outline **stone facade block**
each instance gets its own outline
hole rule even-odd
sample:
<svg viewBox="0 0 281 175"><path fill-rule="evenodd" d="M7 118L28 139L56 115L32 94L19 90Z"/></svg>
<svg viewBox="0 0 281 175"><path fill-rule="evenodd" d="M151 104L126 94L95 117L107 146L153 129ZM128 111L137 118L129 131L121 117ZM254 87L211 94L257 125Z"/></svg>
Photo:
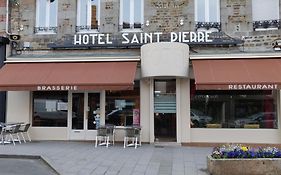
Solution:
<svg viewBox="0 0 281 175"><path fill-rule="evenodd" d="M53 42L61 42L70 38L76 34L77 14L77 0L58 0L58 30L57 34L51 35L39 35L34 33L34 28L36 20L36 0L25 0L23 1L19 1L19 5L11 5L11 13L10 24L12 33L20 34L22 37L22 42L31 42L33 49L48 49L47 44ZM280 30L259 32L253 32L252 13L252 0L220 0L220 20L223 32L230 37L241 39L245 40L244 45L239 45L236 49L243 51L259 51L263 50L272 51L271 42L279 38L280 38ZM148 33L151 32L160 32L167 33L172 32L195 31L195 4L195 0L144 0L144 22L143 31ZM120 0L101 0L100 15L100 33L109 33L115 35L120 34L119 22ZM5 29L5 8L3 5L7 0L0 0L0 32ZM252 36L263 36L270 36L266 39L253 39ZM213 47L199 48L206 51L213 50ZM43 37L44 42L38 39ZM147 21L149 25L145 25Z"/></svg>

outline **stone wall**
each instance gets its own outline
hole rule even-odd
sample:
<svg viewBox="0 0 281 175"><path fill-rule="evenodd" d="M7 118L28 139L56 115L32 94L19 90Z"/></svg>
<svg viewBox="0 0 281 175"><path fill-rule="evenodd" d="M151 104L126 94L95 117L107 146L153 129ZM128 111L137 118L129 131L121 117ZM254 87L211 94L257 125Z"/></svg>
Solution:
<svg viewBox="0 0 281 175"><path fill-rule="evenodd" d="M55 41L58 42L62 42L72 37L75 33L77 4L76 0L59 0L58 23L58 33L53 35L44 35L34 34L34 30L36 13L36 0L25 0L23 1L19 1L19 5L13 5L12 7L11 28L13 33L21 34L22 38L21 42L30 42L31 47L34 49L48 49L47 44ZM225 34L231 37L245 40L244 45L238 46L236 50L245 51L272 51L271 43L276 39L280 38L280 29L275 31L254 32L253 30L251 0L221 0L221 12L220 10L222 30ZM183 31L195 31L194 12L194 0L144 0L144 32L161 32L165 33ZM101 0L100 31L102 33L109 33L116 34L120 33L119 28L119 0ZM4 10L0 10L0 31L3 28L1 24L5 22L5 14L2 14ZM1 9L3 5L6 0L0 0L0 9ZM204 47L205 50L214 49L209 47ZM182 25L180 25L180 20L184 21ZM148 20L149 25L145 25Z"/></svg>
<svg viewBox="0 0 281 175"><path fill-rule="evenodd" d="M5 34L6 26L6 0L0 0L0 36L3 36Z"/></svg>

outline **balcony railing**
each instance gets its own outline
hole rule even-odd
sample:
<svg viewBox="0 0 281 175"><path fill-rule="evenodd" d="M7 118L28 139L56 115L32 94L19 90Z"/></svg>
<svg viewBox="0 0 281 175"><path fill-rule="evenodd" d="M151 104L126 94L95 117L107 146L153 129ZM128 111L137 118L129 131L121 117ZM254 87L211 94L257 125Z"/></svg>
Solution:
<svg viewBox="0 0 281 175"><path fill-rule="evenodd" d="M81 26L76 26L75 30L77 31L75 32L89 31L90 31L94 30L99 31L99 25L90 25L92 26L88 25L83 25Z"/></svg>
<svg viewBox="0 0 281 175"><path fill-rule="evenodd" d="M269 30L280 29L281 20L279 19L275 20L265 20L257 21L253 21L253 27L254 31L261 30Z"/></svg>
<svg viewBox="0 0 281 175"><path fill-rule="evenodd" d="M58 27L34 27L34 33L57 33L57 31Z"/></svg>
<svg viewBox="0 0 281 175"><path fill-rule="evenodd" d="M119 30L128 29L143 29L143 27L144 25L140 23L128 24L130 23L123 23L123 25L119 25Z"/></svg>
<svg viewBox="0 0 281 175"><path fill-rule="evenodd" d="M196 22L195 29L196 31L201 28L208 30L211 29L218 29L216 30L221 31L221 23L219 22Z"/></svg>

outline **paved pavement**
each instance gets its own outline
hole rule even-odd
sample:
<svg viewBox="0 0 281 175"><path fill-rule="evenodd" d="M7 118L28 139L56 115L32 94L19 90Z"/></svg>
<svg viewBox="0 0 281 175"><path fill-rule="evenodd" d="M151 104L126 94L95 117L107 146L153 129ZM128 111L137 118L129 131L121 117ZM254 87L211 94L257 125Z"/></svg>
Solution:
<svg viewBox="0 0 281 175"><path fill-rule="evenodd" d="M94 142L81 142L59 141L35 141L33 142L12 145L0 145L0 155L39 155L46 161L61 175L132 175L207 175L206 156L211 153L212 148L189 147L175 146L167 146L144 144L140 147L136 149L132 148L123 148L122 144L117 144L108 148L102 147L94 148ZM31 175L35 173L29 172Z"/></svg>
<svg viewBox="0 0 281 175"><path fill-rule="evenodd" d="M40 159L22 158L0 158L0 174L3 175L33 175L31 174L38 175L56 175L58 174L54 171L48 166Z"/></svg>

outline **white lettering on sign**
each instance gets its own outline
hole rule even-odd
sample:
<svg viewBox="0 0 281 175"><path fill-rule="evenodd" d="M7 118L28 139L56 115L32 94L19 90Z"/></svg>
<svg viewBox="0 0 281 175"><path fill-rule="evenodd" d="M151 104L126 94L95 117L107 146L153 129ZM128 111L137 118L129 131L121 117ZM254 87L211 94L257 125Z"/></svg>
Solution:
<svg viewBox="0 0 281 175"><path fill-rule="evenodd" d="M108 44L112 44L112 41L110 39L110 34L78 34L74 35L74 45L78 45L85 44L83 45L93 44L97 44L101 45Z"/></svg>
<svg viewBox="0 0 281 175"><path fill-rule="evenodd" d="M64 85L58 86L60 85L56 86L51 86L43 85L41 86L37 86L37 91L66 91L71 90L75 91L79 89L78 88L77 86L66 85Z"/></svg>
<svg viewBox="0 0 281 175"><path fill-rule="evenodd" d="M163 39L161 38L163 34L162 32L156 32L152 33L122 33L121 36L121 43L124 44L143 44L155 42L159 42ZM209 39L211 31L207 31L205 32L171 32L170 35L170 42L179 42L183 43L198 42L213 42L211 41L213 40ZM74 45L87 45L91 44L96 45L94 44L103 45L109 45L113 44L110 34L106 34L100 33L98 34L78 34L74 35Z"/></svg>
<svg viewBox="0 0 281 175"><path fill-rule="evenodd" d="M276 84L230 84L232 85L228 85L228 89L231 90L269 90L278 89L278 85Z"/></svg>

